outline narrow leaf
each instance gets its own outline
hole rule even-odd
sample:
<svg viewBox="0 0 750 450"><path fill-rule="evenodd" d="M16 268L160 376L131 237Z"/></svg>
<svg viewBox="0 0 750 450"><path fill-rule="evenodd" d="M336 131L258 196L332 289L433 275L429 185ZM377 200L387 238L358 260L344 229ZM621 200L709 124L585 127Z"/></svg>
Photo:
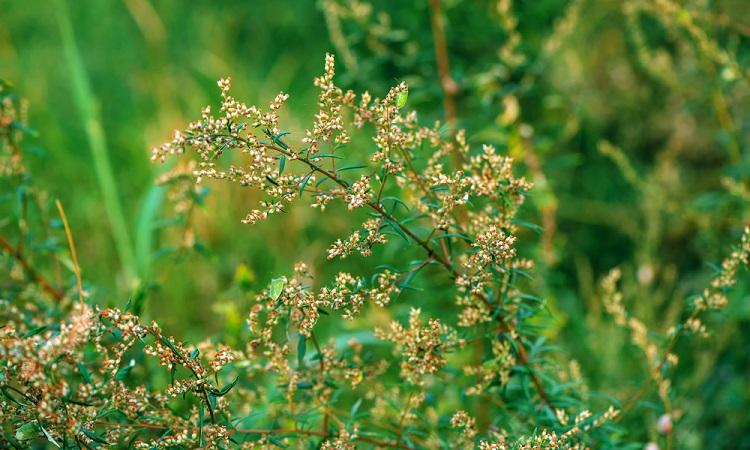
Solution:
<svg viewBox="0 0 750 450"><path fill-rule="evenodd" d="M352 165L348 165L341 167L336 170L337 174L339 172L350 170L354 170L369 167L365 164L354 164Z"/></svg>
<svg viewBox="0 0 750 450"><path fill-rule="evenodd" d="M300 184L299 189L299 193L300 197L301 197L303 193L313 174L313 172L310 172L310 173L306 175L302 182Z"/></svg>
<svg viewBox="0 0 750 450"><path fill-rule="evenodd" d="M81 428L81 431L89 438L93 441L101 444L108 445L109 445L109 443L104 437L93 431L85 429L86 428Z"/></svg>
<svg viewBox="0 0 750 450"><path fill-rule="evenodd" d="M408 243L409 242L409 238L408 237L398 225L390 219L386 217L382 217L391 227L397 233Z"/></svg>
<svg viewBox="0 0 750 450"><path fill-rule="evenodd" d="M223 396L230 392L233 387L235 386L239 379L238 375L232 382L220 390L212 389L211 392L213 396L219 397Z"/></svg>
<svg viewBox="0 0 750 450"><path fill-rule="evenodd" d="M48 329L48 325L44 325L33 329L29 331L22 335L22 337L26 338L39 334Z"/></svg>

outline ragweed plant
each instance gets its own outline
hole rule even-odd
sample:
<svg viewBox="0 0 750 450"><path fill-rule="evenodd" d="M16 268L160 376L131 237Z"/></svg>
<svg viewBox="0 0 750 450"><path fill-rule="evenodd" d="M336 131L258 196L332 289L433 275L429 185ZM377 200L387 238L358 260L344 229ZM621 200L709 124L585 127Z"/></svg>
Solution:
<svg viewBox="0 0 750 450"><path fill-rule="evenodd" d="M320 92L314 123L296 141L284 128L280 112L289 95L281 93L265 108L245 104L232 96L229 78L218 82L222 101L216 112L207 106L199 118L153 152L153 160L181 159L184 164L163 180L173 180L178 213L187 213L197 197L195 185L223 180L258 196L258 204L240 219L250 226L305 203L324 212L358 219L351 234L334 239L317 260L300 262L257 292L245 315L246 325L236 346L215 338L192 344L168 334L154 321L145 321L129 309L104 308L88 303L70 225L60 207L74 282L50 281L27 259L25 250L2 244L12 283L0 291L3 325L0 337L1 444L22 449L41 441L60 448L127 446L138 448L405 448L554 449L628 445L616 421L649 389L649 383L630 398L599 401L584 387L576 364L555 364L536 321L545 304L528 289L534 266L516 247L524 225L517 217L532 185L514 172L513 160L492 145L471 146L464 131L446 131L438 122L424 127L408 106L408 85L399 82L382 97L342 89L335 83L334 57L327 54L324 74L314 81ZM616 289L617 271L604 282L606 307L618 324L628 326L637 345L643 348L660 391L667 391L665 370L676 361L672 344L684 333L705 331L698 316L727 303L724 291L734 283L739 265L748 263L748 231L740 248L727 259L711 287L692 303L693 309L668 335L667 344L652 345L636 319L629 316ZM14 176L21 170L17 102L6 95L2 108L3 172ZM329 281L318 276L321 267L349 257L369 258L372 269L365 273L338 272ZM356 327L366 315L379 317L379 326L347 334L346 327ZM320 331L324 320L342 324L324 340ZM397 306L407 306L408 316L399 316ZM419 254L411 263L398 256ZM384 260L388 246L396 257ZM443 310L439 317L430 316L437 306ZM422 289L408 298L404 291Z"/></svg>

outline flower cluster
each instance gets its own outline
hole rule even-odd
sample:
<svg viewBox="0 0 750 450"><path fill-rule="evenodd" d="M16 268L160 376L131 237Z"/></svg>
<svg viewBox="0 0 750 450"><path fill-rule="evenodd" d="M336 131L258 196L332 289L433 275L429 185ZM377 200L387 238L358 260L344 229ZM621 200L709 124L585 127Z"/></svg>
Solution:
<svg viewBox="0 0 750 450"><path fill-rule="evenodd" d="M445 353L462 344L453 330L436 319L429 319L427 325L423 326L420 319L421 309L412 308L409 315L408 328L404 327L400 322L393 321L387 329L375 329L375 336L381 339L392 341L396 345L401 357L401 373L403 378L412 384L423 384L427 375L435 374L447 363Z"/></svg>
<svg viewBox="0 0 750 450"><path fill-rule="evenodd" d="M382 219L369 219L362 224L363 231L357 230L344 240L338 239L328 250L328 259L332 259L338 257L345 258L355 252L359 252L363 256L370 256L372 252L372 247L376 244L383 244L387 243L387 236L381 233L382 223Z"/></svg>

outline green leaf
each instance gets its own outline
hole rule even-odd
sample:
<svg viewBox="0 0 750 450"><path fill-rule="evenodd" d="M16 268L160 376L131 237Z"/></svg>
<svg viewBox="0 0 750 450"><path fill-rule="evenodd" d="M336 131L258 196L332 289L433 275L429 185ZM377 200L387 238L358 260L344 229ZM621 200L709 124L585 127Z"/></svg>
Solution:
<svg viewBox="0 0 750 450"><path fill-rule="evenodd" d="M159 215L162 211L166 191L165 187L153 183L151 187L140 202L141 206L138 213L136 223L135 244L134 242L136 261L141 279L145 279L149 277L155 255L154 254L154 244L156 236L155 232L159 221ZM140 313L136 311L136 316Z"/></svg>
<svg viewBox="0 0 750 450"><path fill-rule="evenodd" d="M408 98L408 88L403 91L398 93L396 99L396 105L398 109L402 108L406 105Z"/></svg>
<svg viewBox="0 0 750 450"><path fill-rule="evenodd" d="M276 144L278 145L285 150L289 150L287 149L289 148L287 144L281 140L281 138L291 133L288 132L282 132L278 134L271 137L272 141Z"/></svg>
<svg viewBox="0 0 750 450"><path fill-rule="evenodd" d="M17 449L21 449L23 448L22 444L11 435L11 434L7 433L3 433L3 437L10 443L13 448Z"/></svg>
<svg viewBox="0 0 750 450"><path fill-rule="evenodd" d="M47 431L44 427L40 425L40 428L43 433L49 442L56 446L58 448L62 448Z"/></svg>
<svg viewBox="0 0 750 450"><path fill-rule="evenodd" d="M383 218L391 227L397 233L408 243L409 239L407 235L401 229L396 223L387 217L383 216Z"/></svg>
<svg viewBox="0 0 750 450"><path fill-rule="evenodd" d="M82 377L85 383L87 383L87 384L91 382L91 376L89 371L81 362L77 362L77 366Z"/></svg>
<svg viewBox="0 0 750 450"><path fill-rule="evenodd" d="M322 185L326 182L330 180L331 180L331 178L327 176L323 177L321 177L315 184L316 187L320 187ZM347 185L348 187L348 183L344 180L338 180L341 182Z"/></svg>
<svg viewBox="0 0 750 450"><path fill-rule="evenodd" d="M362 403L363 399L359 398L353 405L350 411L350 416L353 420L355 418L358 411Z"/></svg>
<svg viewBox="0 0 750 450"><path fill-rule="evenodd" d="M404 207L408 213L409 209L410 210L409 206L403 201L397 197L391 196L386 196L382 198L382 202L389 201L393 201L393 209L394 207L394 210L396 205L400 205Z"/></svg>
<svg viewBox="0 0 750 450"><path fill-rule="evenodd" d="M22 442L30 440L35 438L38 434L38 429L36 425L32 422L28 422L20 426L16 431L15 435L15 439Z"/></svg>
<svg viewBox="0 0 750 450"><path fill-rule="evenodd" d="M300 188L299 193L300 197L301 197L304 191L314 172L310 172L310 173L306 175L302 182L300 183L299 188Z"/></svg>
<svg viewBox="0 0 750 450"><path fill-rule="evenodd" d="M279 163L279 176L281 176L284 170L286 162L286 157L285 155L281 155Z"/></svg>
<svg viewBox="0 0 750 450"><path fill-rule="evenodd" d="M283 448L287 448L288 446L282 441L279 438L271 436L272 437L267 437L267 440L278 447Z"/></svg>
<svg viewBox="0 0 750 450"><path fill-rule="evenodd" d="M422 266L419 270L414 270L410 271L405 280L396 284L402 291L407 290L421 291L424 289L417 288L410 285L410 283L414 277L418 274L421 269L426 266ZM424 263L423 260L420 264Z"/></svg>
<svg viewBox="0 0 750 450"><path fill-rule="evenodd" d="M80 428L84 435L85 435L93 441L104 445L110 445L108 441L102 436L95 432L91 430L88 430L84 428Z"/></svg>
<svg viewBox="0 0 750 450"><path fill-rule="evenodd" d="M211 392L213 396L219 397L223 396L230 392L231 389L235 386L239 379L238 375L232 382L220 390L215 389L211 389Z"/></svg>
<svg viewBox="0 0 750 450"><path fill-rule="evenodd" d="M0 387L0 391L6 399L18 405L23 405L19 401L14 398L9 392L7 392L5 387L1 386Z"/></svg>
<svg viewBox="0 0 750 450"><path fill-rule="evenodd" d="M117 373L116 374L115 378L118 382L126 378L130 372L135 366L135 360L131 359L129 363L125 366L119 369Z"/></svg>
<svg viewBox="0 0 750 450"><path fill-rule="evenodd" d="M133 295L129 298L125 308L126 312L129 308L136 316L140 314L143 308L144 301L145 301L148 290L150 286L145 283L140 283Z"/></svg>
<svg viewBox="0 0 750 450"><path fill-rule="evenodd" d="M369 167L365 164L351 164L353 165L348 165L341 167L336 170L337 173L343 171L360 169Z"/></svg>
<svg viewBox="0 0 750 450"><path fill-rule="evenodd" d="M278 277L280 278L274 278L271 282L269 291L269 295L272 300L277 300L281 295L286 284L285 278Z"/></svg>
<svg viewBox="0 0 750 450"><path fill-rule="evenodd" d="M310 157L309 159L312 160L324 158L340 159L344 159L341 157L337 156L333 154L324 154L320 153L322 154L316 154Z"/></svg>
<svg viewBox="0 0 750 450"><path fill-rule="evenodd" d="M543 232L543 228L540 226L536 224L516 219L511 222L515 225L517 225L526 228L536 233L536 234L540 234Z"/></svg>
<svg viewBox="0 0 750 450"><path fill-rule="evenodd" d="M33 329L29 331L22 335L22 337L26 338L39 334L48 329L48 325L44 325Z"/></svg>

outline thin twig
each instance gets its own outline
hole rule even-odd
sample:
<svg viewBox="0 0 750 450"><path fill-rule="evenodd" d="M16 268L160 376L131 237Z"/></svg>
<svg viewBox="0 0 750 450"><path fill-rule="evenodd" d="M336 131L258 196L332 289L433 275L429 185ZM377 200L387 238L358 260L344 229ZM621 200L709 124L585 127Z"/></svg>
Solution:
<svg viewBox="0 0 750 450"><path fill-rule="evenodd" d="M84 297L80 267L78 261L73 238L65 212L60 201L56 199L56 205L62 220L71 256L79 294L79 301L83 301Z"/></svg>

